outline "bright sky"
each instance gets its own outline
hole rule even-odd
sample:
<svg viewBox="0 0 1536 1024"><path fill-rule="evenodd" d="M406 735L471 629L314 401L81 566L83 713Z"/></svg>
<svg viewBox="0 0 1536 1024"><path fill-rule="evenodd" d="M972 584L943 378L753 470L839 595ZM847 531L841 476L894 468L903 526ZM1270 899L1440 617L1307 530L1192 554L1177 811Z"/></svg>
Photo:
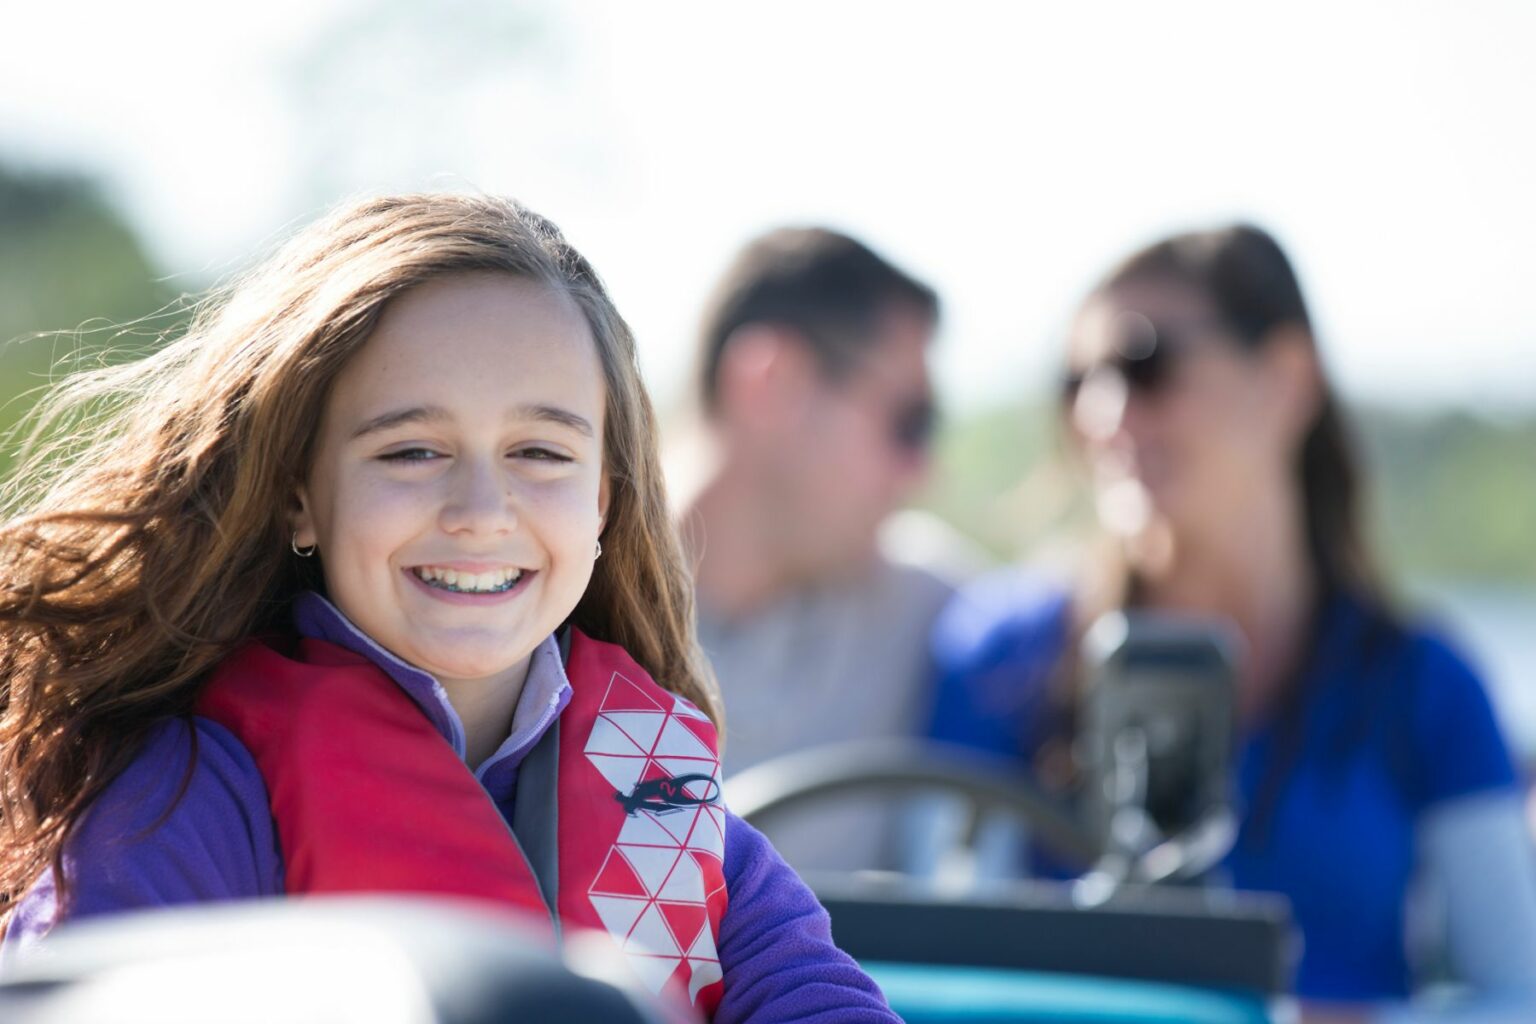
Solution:
<svg viewBox="0 0 1536 1024"><path fill-rule="evenodd" d="M727 257L751 234L783 222L827 222L855 232L941 288L949 310L938 366L948 400L963 408L1049 387L1062 327L1079 295L1108 262L1161 231L1246 216L1272 227L1292 249L1314 302L1330 357L1348 392L1381 400L1528 407L1536 404L1536 319L1531 308L1536 230L1536 4L1525 2L1091 2L1046 5L781 2L767 5L328 0L72 2L9 5L0 42L0 159L99 173L170 273L193 288L346 193L381 188L471 185L514 194L554 218L601 269L640 336L648 372L664 397L682 388L699 303Z"/></svg>

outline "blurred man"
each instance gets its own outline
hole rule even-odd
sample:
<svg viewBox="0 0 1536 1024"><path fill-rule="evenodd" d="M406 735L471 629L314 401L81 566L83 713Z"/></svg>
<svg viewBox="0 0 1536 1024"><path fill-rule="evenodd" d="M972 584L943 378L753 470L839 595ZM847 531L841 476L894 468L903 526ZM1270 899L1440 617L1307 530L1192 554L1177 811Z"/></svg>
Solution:
<svg viewBox="0 0 1536 1024"><path fill-rule="evenodd" d="M780 754L844 739L913 734L925 709L929 626L951 590L939 577L881 553L881 526L925 478L935 409L925 357L937 323L936 294L851 238L823 229L785 229L753 241L729 268L706 313L702 333L701 399L717 461L684 518L684 531L696 560L701 641L719 676L727 707L726 775ZM887 814L843 807L830 817L806 815L773 833L775 843L797 869L858 869L893 864Z"/></svg>

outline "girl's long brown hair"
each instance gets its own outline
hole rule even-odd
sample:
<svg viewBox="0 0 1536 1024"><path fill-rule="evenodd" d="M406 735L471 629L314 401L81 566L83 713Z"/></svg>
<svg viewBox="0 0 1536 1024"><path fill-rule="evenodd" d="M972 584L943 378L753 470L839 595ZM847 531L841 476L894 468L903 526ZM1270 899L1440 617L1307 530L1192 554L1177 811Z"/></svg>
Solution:
<svg viewBox="0 0 1536 1024"><path fill-rule="evenodd" d="M135 757L150 729L170 718L189 715L205 674L241 640L279 624L294 593L315 583L289 551L288 518L332 381L369 335L389 300L432 277L488 270L539 281L570 296L588 319L606 377L605 464L611 495L601 557L571 621L590 635L622 645L656 680L720 721L719 693L695 638L691 582L670 520L658 458L654 412L641 381L632 335L592 268L550 222L508 200L471 195L421 193L350 203L302 232L260 268L207 301L183 336L140 361L69 377L40 407L27 457L7 488L0 537L0 915L50 864L64 895L63 849L86 808Z"/></svg>

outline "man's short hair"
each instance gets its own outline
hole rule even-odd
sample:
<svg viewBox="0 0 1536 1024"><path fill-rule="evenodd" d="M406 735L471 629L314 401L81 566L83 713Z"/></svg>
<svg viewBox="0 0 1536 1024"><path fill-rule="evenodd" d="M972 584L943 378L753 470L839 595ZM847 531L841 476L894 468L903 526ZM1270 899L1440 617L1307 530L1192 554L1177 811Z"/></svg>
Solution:
<svg viewBox="0 0 1536 1024"><path fill-rule="evenodd" d="M738 328L757 323L789 327L804 338L828 378L837 379L852 369L860 354L877 340L878 321L893 306L908 305L920 315L936 321L939 307L936 291L898 269L852 237L824 228L783 228L755 239L739 254L717 286L706 309L701 331L700 392L705 410L716 409L719 364L727 342Z"/></svg>

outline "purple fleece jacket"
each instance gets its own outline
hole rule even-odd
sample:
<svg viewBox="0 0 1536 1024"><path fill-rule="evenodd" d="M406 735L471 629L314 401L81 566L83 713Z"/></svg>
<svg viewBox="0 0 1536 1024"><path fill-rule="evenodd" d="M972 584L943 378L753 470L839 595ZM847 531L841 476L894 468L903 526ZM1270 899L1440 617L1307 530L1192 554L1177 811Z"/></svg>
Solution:
<svg viewBox="0 0 1536 1024"><path fill-rule="evenodd" d="M91 808L66 853L65 864L74 884L70 918L193 902L278 896L284 894L284 867L262 777L250 754L228 730L205 718L169 721L154 731L141 754ZM728 814L724 863L729 900L718 940L725 992L714 1023L790 1021L812 1024L898 1022L876 985L832 942L828 917L808 888L755 829ZM568 703L571 690L552 639L536 650L508 739L475 773L510 825L518 766ZM437 681L380 648L319 595L305 595L296 603L294 621L301 634L334 642L369 657L401 685L462 757L464 753L463 727ZM55 922L54 882L46 874L17 907L3 942L8 951L39 940ZM189 787L167 816L191 757L195 758Z"/></svg>

